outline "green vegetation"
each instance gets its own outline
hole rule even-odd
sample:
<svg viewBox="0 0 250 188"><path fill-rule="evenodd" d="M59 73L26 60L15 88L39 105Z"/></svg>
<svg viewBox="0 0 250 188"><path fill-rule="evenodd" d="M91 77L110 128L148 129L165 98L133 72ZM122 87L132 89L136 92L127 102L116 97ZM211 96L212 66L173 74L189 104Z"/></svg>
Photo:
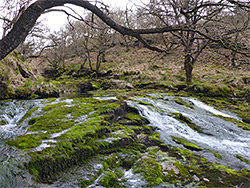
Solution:
<svg viewBox="0 0 250 188"><path fill-rule="evenodd" d="M231 112L235 112L241 119L242 117L242 121L237 120L232 118L224 117L220 117L228 121L230 121L236 124L245 130L250 130L249 124L247 121L247 120L249 117L249 111L250 109L248 101L235 99L225 98L216 98L204 97L200 97L199 99L204 102L220 110L223 109L227 109L231 111Z"/></svg>
<svg viewBox="0 0 250 188"><path fill-rule="evenodd" d="M32 113L36 111L36 109L37 111L39 107L35 107L31 109L23 116L23 118L18 122L18 126L19 125L26 119L30 117L31 117Z"/></svg>
<svg viewBox="0 0 250 188"><path fill-rule="evenodd" d="M163 174L162 173L162 169L161 165L157 162L156 163L155 159L150 158L146 157L142 157L140 160L139 159L135 165L134 172L135 173L140 173L144 176L145 180L149 182L151 186L159 185L159 184L163 182L162 178Z"/></svg>
<svg viewBox="0 0 250 188"><path fill-rule="evenodd" d="M49 138L47 134L29 134L27 135L23 135L18 137L14 140L11 140L7 141L7 145L8 144L12 146L15 146L20 149L26 150L37 147L38 146L41 144L41 140L47 139Z"/></svg>
<svg viewBox="0 0 250 188"><path fill-rule="evenodd" d="M245 182L249 182L249 172L245 170L241 171L237 171L225 166L215 163L208 162L208 160L192 152L192 150L201 152L202 148L182 138L173 137L173 140L189 150L166 145L161 141L159 133L155 132L154 128L147 125L149 123L145 118L141 117L136 109L129 106L121 100L102 100L86 98L76 98L67 102L62 99L57 101L53 99L44 100L41 108L34 108L27 112L22 121L27 120L29 123L28 134L19 136L12 140L7 141L8 144L26 152L24 156L26 160L25 166L38 182L48 182L53 181L75 166L82 166L86 171L85 176L79 176L77 180L82 188L92 184L97 186L112 187L126 187L127 180L125 174L129 170L136 178L140 178L145 181L145 186L152 187L162 184L162 185L187 186L192 184L196 186L221 187L235 186ZM42 143L47 143L46 147L36 150ZM92 166L93 160L100 165L98 168ZM212 151L216 157L220 159L222 157L217 153ZM179 115L187 123L192 121ZM247 162L241 156L237 156L242 161ZM39 114L35 112L39 109ZM35 117L30 117L33 113Z"/></svg>
<svg viewBox="0 0 250 188"><path fill-rule="evenodd" d="M204 131L195 124L194 124L190 118L184 116L183 114L179 113L173 113L171 114L175 116L173 117L183 123L187 124L190 128L200 133L206 134Z"/></svg>
<svg viewBox="0 0 250 188"><path fill-rule="evenodd" d="M26 151L28 151L27 155L31 155L31 161L26 164L31 174L35 176L38 181L43 181L48 178L56 175L60 172L65 170L74 164L79 164L83 162L93 155L117 152L126 147L140 149L144 143L142 139L140 143L136 143L133 136L138 129L134 131L125 125L141 127L140 134L149 134L149 136L153 133L146 125L145 119L136 114L134 109L130 108L123 102L115 100L105 101L89 98L80 98L75 100L70 104L62 101L54 104L50 104L46 105L42 108L43 112L39 116L29 119L30 126L27 131L38 132L33 134L22 135L13 140L6 142L10 145ZM55 133L59 133L66 129L70 129L53 139L57 142L51 143L51 147L48 147L41 151L37 152L29 152L30 148L35 148L41 144L42 140L46 140L50 139L51 135ZM112 184L113 180L113 175L109 171L102 179L102 185ZM130 166L135 162L136 157L130 160L126 159L122 165L126 166ZM38 108L35 108L30 111L24 119L26 119ZM120 120L117 122L113 122L116 117L120 116ZM54 171L49 170L53 166ZM78 122L83 120L85 122ZM112 180L106 180L110 178Z"/></svg>
<svg viewBox="0 0 250 188"><path fill-rule="evenodd" d="M221 159L222 159L222 157L218 152L212 151L211 151L214 155L216 158Z"/></svg>
<svg viewBox="0 0 250 188"><path fill-rule="evenodd" d="M116 183L118 178L116 174L114 172L110 171L105 171L103 175L101 176L100 181L100 185L104 186L105 187L109 188L113 187Z"/></svg>
<svg viewBox="0 0 250 188"><path fill-rule="evenodd" d="M182 138L172 137L175 142L182 145L186 149L174 147L163 143L158 132L148 125L148 120L140 116L137 110L128 106L124 101L132 96L145 97L145 93L170 93L176 103L192 109L193 105L177 96L195 96L207 104L219 109L227 109L238 114L242 121L231 118L219 117L236 124L244 130L250 130L249 101L246 100L249 95L249 69L244 70L239 67L225 67L227 60L219 60L207 51L196 64L193 84L186 86L184 82L184 73L182 69L182 62L173 54L158 58L156 53L143 48L130 50L126 52L124 48L113 48L106 56L107 62L102 62L102 67L99 74L90 71L85 67L81 69L82 60L75 58L65 61L65 67L59 69L57 73L51 77L44 78L41 76L35 79L23 78L19 69L9 70L5 63L0 62L0 78L4 81L0 88L3 94L2 98L37 98L56 97L61 93L74 93L100 95L117 94L119 100L110 100L104 101L87 97L83 98L75 98L70 102L53 98L43 101L43 106L37 114L38 107L33 108L26 113L18 125L28 122L28 134L19 136L6 143L25 152L25 166L38 182L52 182L73 167L78 166L89 166L91 158L98 158L101 168L93 172L92 165L89 169L89 174L78 179L80 187L86 187L94 183L106 187L123 187L126 183L125 172L129 170L146 182L148 187L154 187L160 184L165 185L170 184L177 187L187 187L191 185L199 187L234 187L249 183L249 170L237 171L225 166L210 162L205 158L196 154L208 151ZM192 129L200 133L207 134L189 118L180 113L172 113L173 117L179 121L186 124ZM46 141L47 147L40 151L34 150ZM214 151L209 151L219 160L224 157ZM246 163L250 162L237 154L238 159ZM152 105L138 100L137 102L144 105ZM11 64L12 57L15 62L19 59L9 56ZM26 67L31 72L35 67Z"/></svg>
<svg viewBox="0 0 250 188"><path fill-rule="evenodd" d="M189 104L186 103L183 99L179 97L175 97L175 102L178 104L183 105L190 108L193 108L193 106Z"/></svg>
<svg viewBox="0 0 250 188"><path fill-rule="evenodd" d="M186 148L191 150L200 151L203 149L201 148L195 144L187 141L185 139L172 136L173 139L176 143L181 144Z"/></svg>
<svg viewBox="0 0 250 188"><path fill-rule="evenodd" d="M227 121L233 122L234 124L238 125L238 127L242 128L242 129L250 131L250 124L243 121L237 120L233 118L220 116L219 117Z"/></svg>
<svg viewBox="0 0 250 188"><path fill-rule="evenodd" d="M239 155L236 155L237 158L246 163L249 164L249 161L243 157Z"/></svg>

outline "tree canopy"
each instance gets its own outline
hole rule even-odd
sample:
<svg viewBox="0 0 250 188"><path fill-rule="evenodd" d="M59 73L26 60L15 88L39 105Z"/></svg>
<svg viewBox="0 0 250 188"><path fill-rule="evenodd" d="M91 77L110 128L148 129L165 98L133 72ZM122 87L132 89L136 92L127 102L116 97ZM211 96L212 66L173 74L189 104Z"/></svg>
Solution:
<svg viewBox="0 0 250 188"><path fill-rule="evenodd" d="M184 65L186 73L186 79L187 83L190 83L192 79L192 75L193 65L204 48L212 43L217 43L223 47L231 50L235 53L240 53L245 55L249 55L248 48L245 48L246 44L242 49L236 40L239 39L239 33L248 33L249 15L247 12L249 8L249 3L244 1L224 0L217 1L199 0L185 1L187 0L157 0L151 1L138 9L143 16L150 16L150 18L154 18L154 23L147 27L139 28L138 26L135 28L131 28L120 24L111 19L108 14L101 10L98 6L93 4L89 1L81 0L76 1L68 0L37 0L32 4L23 6L15 18L16 20L12 22L13 26L9 32L0 41L0 60L7 56L12 51L21 43L23 42L28 34L35 25L38 18L44 13L52 8L69 4L75 5L81 7L90 11L100 18L102 21L110 27L123 35L128 35L136 38L148 48L155 51L162 52L167 52L167 49L157 46L153 46L143 39L143 35L148 34L161 34L168 33L178 40L184 48L185 56ZM238 17L239 23L232 24L232 21Z"/></svg>

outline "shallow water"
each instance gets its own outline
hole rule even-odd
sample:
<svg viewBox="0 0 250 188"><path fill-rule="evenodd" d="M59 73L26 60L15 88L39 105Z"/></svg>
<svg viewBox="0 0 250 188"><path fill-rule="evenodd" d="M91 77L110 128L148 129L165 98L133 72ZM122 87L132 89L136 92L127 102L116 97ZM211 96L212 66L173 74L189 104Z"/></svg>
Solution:
<svg viewBox="0 0 250 188"><path fill-rule="evenodd" d="M237 169L241 169L246 168L250 170L250 165L239 160L235 155L239 155L250 161L250 132L239 128L231 122L223 120L220 116L228 117L240 120L237 115L227 111L220 111L199 101L195 98L183 97L179 97L193 108L182 105L175 102L175 97L161 94L152 94L148 97L138 98L133 98L133 100L127 100L128 104L138 109L141 115L149 120L150 125L156 127L161 136L161 138L166 144L170 144L174 146L183 147L183 146L174 142L171 136L180 137L194 143L204 149L196 153L205 156L209 161L218 162L224 165ZM26 119L22 124L17 125L24 115L31 109L36 106L41 107L37 110L37 114L41 113L41 108L45 105L42 100L31 100L27 101L18 101L4 102L0 103L0 136L0 187L29 187L29 182L22 182L31 179L28 175L19 176L23 173L27 175L19 160L22 153L14 148L5 145L6 141L14 138L19 135L26 134L31 134L31 132L27 132L28 124ZM134 174L129 170L124 172L124 177L127 187L143 187L144 182L138 174ZM180 113L189 119L206 134L200 133L192 129L186 124L175 119L173 113ZM49 140L44 140L40 146L34 149L38 151L51 146L50 144L56 142L56 138L69 130L70 128L61 132L52 134ZM66 187L72 184L59 181L50 186L46 184L46 187ZM224 158L220 159L216 158L211 150L218 152ZM95 98L104 100L117 98L112 95L111 97L95 97ZM85 121L87 116L83 116L78 119L79 123ZM70 105L73 99L62 99ZM62 101L60 98L49 104L54 104ZM85 173L83 169L80 173ZM91 187L95 187L94 183ZM172 185L168 185L170 188Z"/></svg>
<svg viewBox="0 0 250 188"><path fill-rule="evenodd" d="M158 99L146 98L135 98L138 102L128 101L130 105L135 107L140 110L141 115L145 117L149 120L151 125L158 128L161 136L161 139L167 143L181 147L172 140L171 136L181 137L195 144L204 149L204 150L197 153L203 154L210 160L238 169L246 168L250 170L250 165L243 162L234 156L239 155L250 161L250 136L249 131L240 128L231 122L224 120L216 115L233 118L239 120L241 119L232 113L220 111L197 100L197 99L185 97L181 97L187 104L190 103L194 108L187 107L176 103L174 97L163 95L157 98L157 95L152 95ZM180 113L192 120L197 126L203 130L206 134L200 133L192 129L187 125L176 120L171 113ZM222 159L218 161L210 150L215 151L222 155ZM153 105L144 105L138 101L143 101Z"/></svg>

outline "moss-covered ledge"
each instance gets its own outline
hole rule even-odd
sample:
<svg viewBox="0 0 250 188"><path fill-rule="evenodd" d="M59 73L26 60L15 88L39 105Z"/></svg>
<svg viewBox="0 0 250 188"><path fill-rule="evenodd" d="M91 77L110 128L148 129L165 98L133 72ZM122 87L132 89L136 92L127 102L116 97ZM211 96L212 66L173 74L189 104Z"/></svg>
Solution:
<svg viewBox="0 0 250 188"><path fill-rule="evenodd" d="M58 177L60 173L75 165L83 164L91 157L100 154L105 154L119 151L123 148L127 148L141 150L149 145L162 143L152 136L154 133L153 128L147 126L148 121L139 115L137 110L129 106L125 102L117 100L99 100L91 98L77 98L77 99L65 101L64 100L54 101L47 103L45 101L43 107L31 109L24 118L20 122L28 122L29 126L27 134L19 136L16 139L8 141L7 144L14 146L22 150L26 151L26 157L28 160L25 165L38 182L49 182ZM32 115L36 110L40 110L39 115ZM138 139L139 134L145 135L143 139Z"/></svg>

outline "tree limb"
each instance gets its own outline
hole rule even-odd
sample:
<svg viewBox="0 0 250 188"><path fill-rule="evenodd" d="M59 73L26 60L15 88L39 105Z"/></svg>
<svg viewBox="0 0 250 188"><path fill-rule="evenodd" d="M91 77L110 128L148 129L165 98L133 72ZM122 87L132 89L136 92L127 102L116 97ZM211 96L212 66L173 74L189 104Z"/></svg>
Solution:
<svg viewBox="0 0 250 188"><path fill-rule="evenodd" d="M45 11L58 6L62 6L66 4L70 4L78 6L86 9L92 12L97 15L100 19L113 29L124 35L128 35L137 38L141 42L148 48L155 51L161 52L165 52L167 51L149 45L140 35L145 34L151 34L168 32L175 31L183 31L194 32L214 42L221 42L221 39L216 39L198 30L193 29L185 25L173 26L167 26L163 28L139 29L131 29L118 24L109 17L100 9L96 6L91 4L89 1L83 0L72 1L72 0L38 0L29 6L22 14L14 25L12 29L4 38L0 40L0 60L7 56L10 52L14 50L18 45L24 41L29 32L34 26L36 22L40 15L44 13ZM227 0L230 2L235 3L235 0ZM230 48L224 45L222 45L226 48Z"/></svg>
<svg viewBox="0 0 250 188"><path fill-rule="evenodd" d="M7 56L10 52L14 50L20 43L24 41L29 32L34 26L36 21L39 17L44 11L54 7L61 6L65 5L66 3L71 4L87 9L95 14L103 21L109 26L120 33L124 35L129 35L138 38L138 40L142 40L140 34L160 33L180 29L180 27L176 28L171 26L165 28L159 29L137 30L133 30L126 27L120 25L115 22L110 18L96 6L84 0L73 1L69 0L38 0L27 8L14 25L12 29L4 38L0 40L0 60ZM149 46L145 42L141 41L147 46ZM156 48L151 48L154 49Z"/></svg>

